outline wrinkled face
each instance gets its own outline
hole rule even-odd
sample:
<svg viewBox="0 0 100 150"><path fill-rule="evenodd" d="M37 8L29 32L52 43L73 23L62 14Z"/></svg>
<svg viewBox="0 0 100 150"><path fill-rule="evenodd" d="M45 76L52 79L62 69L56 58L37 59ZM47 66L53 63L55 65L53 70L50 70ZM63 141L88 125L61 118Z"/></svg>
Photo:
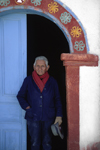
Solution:
<svg viewBox="0 0 100 150"><path fill-rule="evenodd" d="M43 75L47 70L48 72L49 66L47 67L44 60L37 60L36 63L35 67L34 65L33 67L36 72L39 76Z"/></svg>

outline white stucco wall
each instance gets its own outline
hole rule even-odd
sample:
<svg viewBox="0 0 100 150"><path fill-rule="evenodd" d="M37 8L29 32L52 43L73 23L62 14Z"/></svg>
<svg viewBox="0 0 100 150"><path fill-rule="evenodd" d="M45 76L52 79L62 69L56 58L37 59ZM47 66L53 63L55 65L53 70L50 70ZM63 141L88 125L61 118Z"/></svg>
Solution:
<svg viewBox="0 0 100 150"><path fill-rule="evenodd" d="M99 83L99 68L97 67L81 67L80 70L80 150L84 147L87 148L87 145L92 145L97 142L100 142L100 106L99 101L100 97L99 92L100 94Z"/></svg>
<svg viewBox="0 0 100 150"><path fill-rule="evenodd" d="M80 150L81 150L84 148L87 150L87 145L92 145L97 142L100 142L100 93L99 95L100 91L100 62L98 67L80 67ZM87 35L88 42L90 51L88 52L91 54L95 54L99 56L100 58L100 0L76 0L78 1L72 0L59 0L64 3L71 9L81 22L84 28Z"/></svg>

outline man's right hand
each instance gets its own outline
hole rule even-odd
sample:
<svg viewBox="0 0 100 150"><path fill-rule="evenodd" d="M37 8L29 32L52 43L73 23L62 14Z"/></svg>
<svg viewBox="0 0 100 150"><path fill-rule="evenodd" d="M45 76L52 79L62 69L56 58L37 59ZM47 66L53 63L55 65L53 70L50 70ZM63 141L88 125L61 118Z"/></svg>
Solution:
<svg viewBox="0 0 100 150"><path fill-rule="evenodd" d="M58 118L57 116L54 123L55 125L58 121L58 123L60 126L62 122L62 117L58 116Z"/></svg>

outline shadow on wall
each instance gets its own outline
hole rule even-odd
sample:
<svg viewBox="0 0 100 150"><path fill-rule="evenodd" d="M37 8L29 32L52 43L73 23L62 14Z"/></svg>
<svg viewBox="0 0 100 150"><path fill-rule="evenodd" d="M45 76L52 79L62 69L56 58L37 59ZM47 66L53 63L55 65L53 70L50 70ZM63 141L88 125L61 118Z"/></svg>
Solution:
<svg viewBox="0 0 100 150"><path fill-rule="evenodd" d="M67 41L63 33L54 23L47 19L43 17L36 15L27 15L27 75L29 75L32 73L33 69L33 64L35 57L42 55L46 56L48 58L50 67L49 72L49 74L55 78L57 80L60 92L62 105L63 109L63 128L65 137L63 140L58 137L54 137L53 135L53 150L67 150L67 138L66 140L67 134L67 128L66 109L66 96L65 77L65 69L61 60L60 61L60 57L61 53L69 53L69 46ZM30 137L28 133L28 145L27 150L30 150Z"/></svg>

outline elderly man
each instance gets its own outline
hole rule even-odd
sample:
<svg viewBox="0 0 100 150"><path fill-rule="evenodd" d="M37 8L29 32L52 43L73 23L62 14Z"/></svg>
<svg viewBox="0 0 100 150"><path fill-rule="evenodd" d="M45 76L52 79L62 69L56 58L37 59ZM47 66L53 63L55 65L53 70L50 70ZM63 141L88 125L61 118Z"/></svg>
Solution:
<svg viewBox="0 0 100 150"><path fill-rule="evenodd" d="M31 150L40 150L40 146L42 143L43 150L51 150L51 126L54 122L54 124L58 122L59 124L59 126L62 122L62 108L60 100L60 96L57 83L55 79L53 77L49 76L48 71L49 67L47 58L43 56L40 56L36 58L33 66L34 70L31 75L25 78L23 83L18 93L17 97L20 104L23 110L24 109L26 111L25 118L27 121L29 133L31 137L31 143L32 141Z"/></svg>

